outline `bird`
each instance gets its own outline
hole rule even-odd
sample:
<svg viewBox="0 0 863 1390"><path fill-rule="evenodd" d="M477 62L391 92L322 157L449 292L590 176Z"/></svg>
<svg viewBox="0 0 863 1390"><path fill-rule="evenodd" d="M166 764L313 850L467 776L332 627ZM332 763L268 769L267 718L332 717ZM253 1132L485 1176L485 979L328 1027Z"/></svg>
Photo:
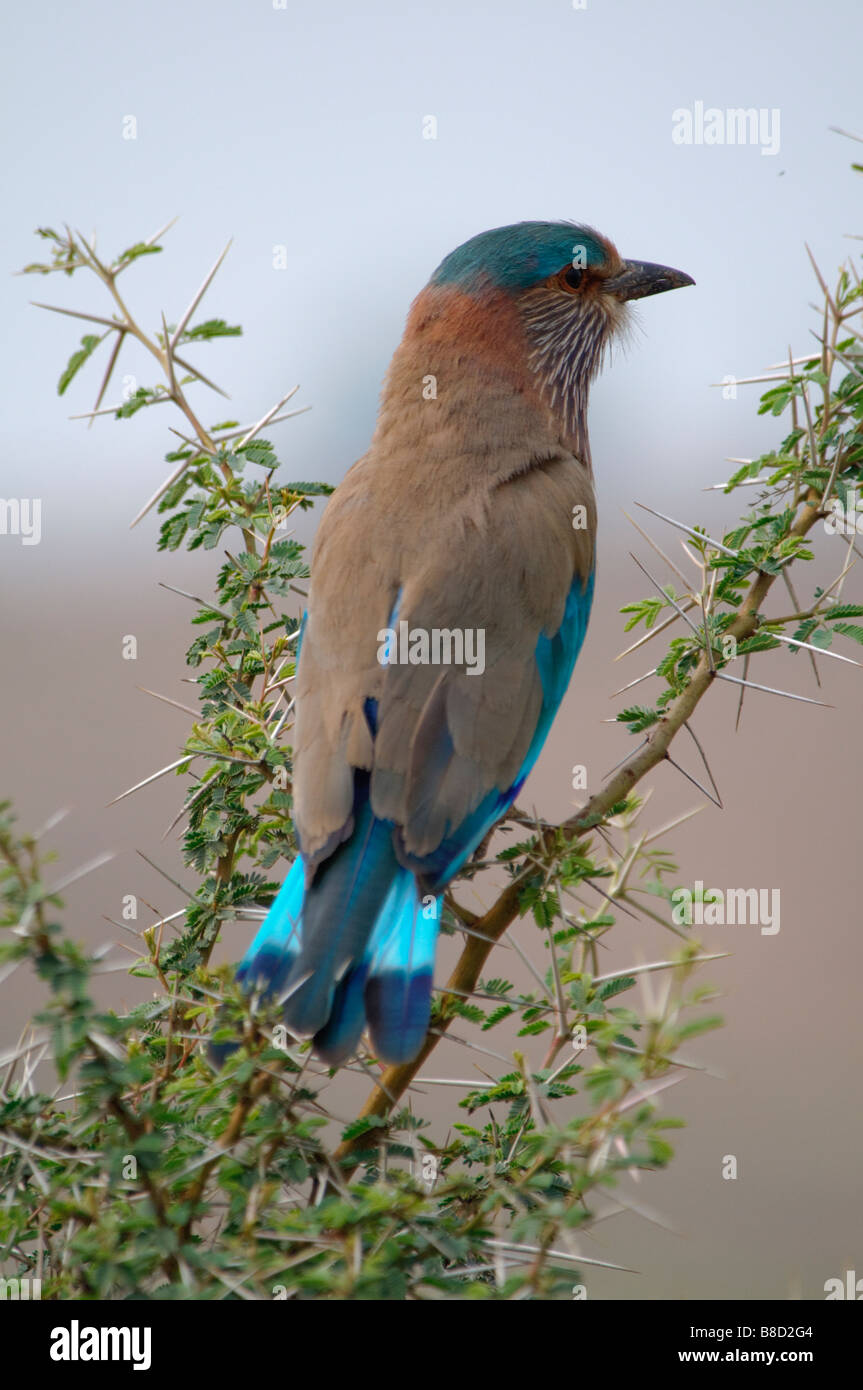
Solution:
<svg viewBox="0 0 863 1390"><path fill-rule="evenodd" d="M285 1028L332 1067L354 1055L366 1030L371 1054L389 1066L413 1062L422 1049L429 1026L436 947L444 892L516 798L541 751L572 674L587 628L594 588L596 507L587 423L588 390L612 343L627 331L631 301L695 283L689 275L666 266L622 258L609 238L576 222L526 221L477 234L446 256L414 301L383 385L377 421L368 451L347 473L324 510L314 543L308 601L299 634L292 762L293 817L299 852L236 974L248 994L277 1001Z"/></svg>

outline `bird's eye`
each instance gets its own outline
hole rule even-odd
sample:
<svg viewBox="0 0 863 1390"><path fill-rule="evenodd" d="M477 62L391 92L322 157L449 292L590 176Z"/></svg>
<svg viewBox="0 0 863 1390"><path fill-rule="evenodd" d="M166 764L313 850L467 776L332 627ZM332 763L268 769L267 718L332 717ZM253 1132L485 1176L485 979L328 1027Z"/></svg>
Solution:
<svg viewBox="0 0 863 1390"><path fill-rule="evenodd" d="M571 265L564 272L562 277L563 281L567 287L573 290L577 289L580 285L582 281L584 271Z"/></svg>

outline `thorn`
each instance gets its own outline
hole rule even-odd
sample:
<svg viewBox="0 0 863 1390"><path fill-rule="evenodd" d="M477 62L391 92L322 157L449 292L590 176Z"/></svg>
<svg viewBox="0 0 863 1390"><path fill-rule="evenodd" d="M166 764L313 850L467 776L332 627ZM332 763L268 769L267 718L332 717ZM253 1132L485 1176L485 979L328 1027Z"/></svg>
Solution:
<svg viewBox="0 0 863 1390"><path fill-rule="evenodd" d="M834 317L837 321L841 321L840 316L811 250L808 244L804 242L805 247L820 287Z"/></svg>
<svg viewBox="0 0 863 1390"><path fill-rule="evenodd" d="M721 801L716 797L696 779L671 758L670 754L666 751L665 759L688 780L694 784L712 803L723 809Z"/></svg>
<svg viewBox="0 0 863 1390"><path fill-rule="evenodd" d="M682 1076L675 1076L666 1078L644 1091L640 1091L620 1103L617 1107L618 1113L642 1103L657 1094L685 1080Z"/></svg>
<svg viewBox="0 0 863 1390"><path fill-rule="evenodd" d="M209 602L197 596L169 584L163 581L158 581L158 585L173 593L184 597L217 614L226 621L230 621L229 616ZM192 683L197 684L194 680Z"/></svg>
<svg viewBox="0 0 863 1390"><path fill-rule="evenodd" d="M602 779L604 783L616 770L629 760L630 757L634 757L648 742L646 736L633 752L628 753L616 764L607 772L603 774ZM620 722L616 720L607 722Z"/></svg>
<svg viewBox="0 0 863 1390"><path fill-rule="evenodd" d="M839 134L847 138L863 143L863 137L834 126L827 127L831 132Z"/></svg>
<svg viewBox="0 0 863 1390"><path fill-rule="evenodd" d="M841 351L835 346L831 344L829 351L840 361L852 375L863 381L863 374L856 365L849 361ZM822 341L814 331L810 329L810 333L817 341L823 345Z"/></svg>
<svg viewBox="0 0 863 1390"><path fill-rule="evenodd" d="M637 502L636 505L674 526L684 531L701 543L709 545L734 558L739 558L738 552L704 534L677 521L643 504Z"/></svg>
<svg viewBox="0 0 863 1390"><path fill-rule="evenodd" d="M314 972L309 970L296 981L286 988L278 997L276 1001L278 1007L282 1007L312 976ZM298 927L298 921L291 919L291 931L284 944L290 942L297 935ZM287 1029L299 1041L304 1041L305 1039L296 1034L293 1029Z"/></svg>
<svg viewBox="0 0 863 1390"><path fill-rule="evenodd" d="M715 665L712 641L712 637L709 630L707 609L704 592L704 584L700 594L700 602L703 618L704 648L707 656L709 669L711 674L715 674ZM718 572L714 570L713 575L714 580ZM711 586L711 602L712 600L712 584Z"/></svg>
<svg viewBox="0 0 863 1390"><path fill-rule="evenodd" d="M126 331L126 327L120 320L112 319L66 308L51 305L36 301L30 301L31 305L50 311L104 325L112 329Z"/></svg>
<svg viewBox="0 0 863 1390"><path fill-rule="evenodd" d="M122 401L96 411L76 413L69 416L70 420L84 419L89 420L103 416L114 415L127 403ZM147 409L158 404L166 404L173 403L172 398L163 388L158 387L160 394L155 395L144 404L143 409Z"/></svg>
<svg viewBox="0 0 863 1390"><path fill-rule="evenodd" d="M815 469L818 465L818 452L814 432L810 406L808 386L804 386L801 395L807 420L807 432L810 451L810 466Z"/></svg>
<svg viewBox="0 0 863 1390"><path fill-rule="evenodd" d="M692 964L708 962L719 959L730 958L733 953L729 952L721 952L688 957L684 960L667 960L629 967L593 977L593 985L612 980L616 980L626 976L657 971L670 968L679 968Z"/></svg>
<svg viewBox="0 0 863 1390"><path fill-rule="evenodd" d="M789 374L793 374L793 367L800 365L807 364L813 361L811 354L798 357L793 357L789 346L789 356L785 361L774 364L768 364L766 370L771 371L778 371L789 367Z"/></svg>
<svg viewBox="0 0 863 1390"><path fill-rule="evenodd" d="M631 551L630 556L667 602L671 604L677 612L686 622L700 642L701 640L701 635L698 630L678 603L665 592L659 583L641 563Z"/></svg>
<svg viewBox="0 0 863 1390"><path fill-rule="evenodd" d="M769 482L769 478L756 478L754 479L742 480L735 486L746 486L763 485ZM725 491L728 485L727 481L726 483L719 483L703 488L702 491L720 490Z"/></svg>
<svg viewBox="0 0 863 1390"><path fill-rule="evenodd" d="M48 890L51 895L59 893L76 881L115 858L115 851L108 851L100 854L75 871L68 875Z"/></svg>
<svg viewBox="0 0 863 1390"><path fill-rule="evenodd" d="M821 504L822 510L828 501L836 479L843 456L843 441L840 440L833 463L829 478L821 497Z"/></svg>
<svg viewBox="0 0 863 1390"><path fill-rule="evenodd" d="M477 931L460 920L458 923L457 930L485 943L492 945L505 945L505 943L499 942L496 938L492 938Z"/></svg>
<svg viewBox="0 0 863 1390"><path fill-rule="evenodd" d="M470 1080L463 1080L444 1078L433 1078L422 1075L421 1080L423 1085L434 1085L466 1087L472 1089L489 1089L498 1083L490 1081Z"/></svg>
<svg viewBox="0 0 863 1390"><path fill-rule="evenodd" d="M591 1223L591 1230L600 1221L628 1212L632 1213L652 1224L675 1235L681 1235L682 1231L661 1213L651 1207L637 1203L621 1195L619 1191L608 1194L611 1200L617 1204L614 1208L602 1212L595 1216Z"/></svg>
<svg viewBox="0 0 863 1390"><path fill-rule="evenodd" d="M109 279L111 273L106 266L102 264L95 251L95 234L92 235L90 241L87 240L82 232L76 231L75 235L77 236L81 245L85 250L86 257L97 270L103 280Z"/></svg>
<svg viewBox="0 0 863 1390"><path fill-rule="evenodd" d="M624 515L639 533L677 576L684 585L688 586L688 582L686 578L673 562L643 528L622 508Z"/></svg>
<svg viewBox="0 0 863 1390"><path fill-rule="evenodd" d="M278 412L299 390L299 385L296 385L254 425L247 432L236 447L237 452L243 448L250 440L256 434L269 423Z"/></svg>
<svg viewBox="0 0 863 1390"><path fill-rule="evenodd" d="M195 752L185 755L189 757L205 756L209 758L213 758L235 764L247 766L260 770L261 766L261 760L256 760L243 758L233 754L222 753L208 748L206 751Z"/></svg>
<svg viewBox="0 0 863 1390"><path fill-rule="evenodd" d="M108 916L104 916L104 919L108 921L114 926L122 928L130 933L140 940L144 931L157 930L177 919L185 915L186 909L182 908L158 920L140 931L136 931L125 923L116 921Z"/></svg>
<svg viewBox="0 0 863 1390"><path fill-rule="evenodd" d="M200 711L197 711L169 697L143 687L136 687L140 691L181 710L191 715L197 720L200 716Z"/></svg>
<svg viewBox="0 0 863 1390"><path fill-rule="evenodd" d="M176 328L170 343L171 351L176 346L191 317L221 265L230 248L233 237L228 242L205 278L203 283L189 305Z"/></svg>
<svg viewBox="0 0 863 1390"><path fill-rule="evenodd" d="M637 914L624 905L620 897L616 898L600 888L594 880L589 878L581 880L592 888L613 906L634 920L638 920ZM585 932L586 936L591 934Z"/></svg>
<svg viewBox="0 0 863 1390"><path fill-rule="evenodd" d="M273 730L271 736L274 743L276 741L287 719L295 707L295 700L293 697L288 703L281 717Z"/></svg>
<svg viewBox="0 0 863 1390"><path fill-rule="evenodd" d="M652 669L630 682L611 694L608 698L614 698L620 695L646 679L656 674L657 668Z"/></svg>
<svg viewBox="0 0 863 1390"><path fill-rule="evenodd" d="M741 686L735 723L735 733L738 733L745 694L745 685ZM744 659L744 682L748 673L750 658L750 654L746 653Z"/></svg>
<svg viewBox="0 0 863 1390"><path fill-rule="evenodd" d="M92 428L95 412L99 410L125 338L126 329L117 329L117 339L112 350L107 366L94 406L94 412L91 416L87 429Z"/></svg>
<svg viewBox="0 0 863 1390"><path fill-rule="evenodd" d="M236 438L246 433L250 427L242 426L226 433L216 432L217 438L216 442L221 444L231 439ZM267 422L269 424L279 423L309 411L312 407L308 405L282 415L277 415ZM253 430L257 427L252 426Z"/></svg>
<svg viewBox="0 0 863 1390"><path fill-rule="evenodd" d="M169 489L182 475L188 467L193 466L194 458L181 460L179 465L172 473L159 487L153 494L130 523L129 529L133 529Z"/></svg>
<svg viewBox="0 0 863 1390"><path fill-rule="evenodd" d="M722 1079L722 1074L704 1065L682 1060L675 1056L664 1059L669 1066L678 1067L682 1069L700 1072L706 1075ZM605 1044L614 1049L630 1055L645 1056L646 1054L641 1049L628 1047L616 1042ZM630 1105L636 1103L634 1098L621 1104Z"/></svg>
<svg viewBox="0 0 863 1390"><path fill-rule="evenodd" d="M835 707L822 701L777 689L732 676L723 671L716 671L716 677L746 687L781 696L802 702L818 705L829 708Z"/></svg>
<svg viewBox="0 0 863 1390"><path fill-rule="evenodd" d="M778 641L786 643L793 647L800 647L810 652L815 652L820 656L840 660L860 667L863 663L843 655L782 634L771 632L764 626L763 631L767 632L769 636L775 637Z"/></svg>
<svg viewBox="0 0 863 1390"><path fill-rule="evenodd" d="M198 754L185 754L180 758L126 790L106 805L111 806L140 789L177 768L192 757L199 756Z"/></svg>
<svg viewBox="0 0 863 1390"><path fill-rule="evenodd" d="M14 959L8 964L4 968L0 968L0 985L2 985L18 968L23 962L23 957L19 957L18 959Z"/></svg>
<svg viewBox="0 0 863 1390"><path fill-rule="evenodd" d="M781 573L783 580L796 610L800 611L801 606L793 585L787 570L783 569ZM816 684L820 689L821 685L820 676L815 658L810 651L809 660L816 680Z"/></svg>
<svg viewBox="0 0 863 1390"><path fill-rule="evenodd" d="M659 829L646 836L643 841L644 845L652 843L666 834L679 825L684 823L698 814L704 809L703 803L684 813L679 817L663 826Z"/></svg>
<svg viewBox="0 0 863 1390"><path fill-rule="evenodd" d="M695 743L703 762L720 807L722 806L721 795L714 778L707 759L701 744L687 720L684 725Z"/></svg>
<svg viewBox="0 0 863 1390"><path fill-rule="evenodd" d="M744 378L736 377L734 383L738 385L751 384L768 383L787 380L787 374L783 373L779 374L765 374ZM715 389L721 388L728 383L719 382L717 383L710 383L710 386Z"/></svg>
<svg viewBox="0 0 863 1390"><path fill-rule="evenodd" d="M606 951L610 949L602 939L603 929L599 929L593 933L588 930L588 923L578 921L561 907L561 915L568 926L578 930L580 934L594 946L599 946ZM577 901L584 911L590 911L589 907L578 899L573 889L569 888L566 892ZM616 906L620 904L622 897L615 899Z"/></svg>
<svg viewBox="0 0 863 1390"><path fill-rule="evenodd" d="M213 382L198 369L190 364L178 355L174 353L174 362L197 378L203 384L227 400L231 399L229 393L224 390Z"/></svg>
<svg viewBox="0 0 863 1390"><path fill-rule="evenodd" d="M140 850L136 850L136 853L152 868L187 897L190 901L194 901L194 895L185 888L180 882L173 878Z"/></svg>
<svg viewBox="0 0 863 1390"><path fill-rule="evenodd" d="M506 1055L485 1047L455 1034L448 1030L430 1028L429 1030L432 1034L456 1043L505 1063L509 1063L510 1059Z"/></svg>
<svg viewBox="0 0 863 1390"><path fill-rule="evenodd" d="M174 365L167 323L163 310L161 316L163 332L163 355L169 381L170 394L176 401L177 393L177 387L174 369Z"/></svg>
<svg viewBox="0 0 863 1390"><path fill-rule="evenodd" d="M569 1263L578 1265L582 1264L611 1269L621 1272L640 1273L635 1269L604 1261L553 1249L543 1250L538 1246L523 1244L491 1238L486 1238L484 1243L492 1247L501 1249L505 1252L522 1253L533 1255L541 1254L548 1258L562 1259Z"/></svg>
<svg viewBox="0 0 863 1390"><path fill-rule="evenodd" d="M553 1006L554 1001L547 985L533 964L527 956L522 950L510 929L507 929L505 934L521 959L539 985L541 990L548 1000Z"/></svg>
<svg viewBox="0 0 863 1390"><path fill-rule="evenodd" d="M157 242L176 224L179 219L179 214L171 219L156 233L145 241L146 246L153 246Z"/></svg>
<svg viewBox="0 0 863 1390"><path fill-rule="evenodd" d="M181 431L170 425L168 429L185 443L207 457L213 457L211 451L203 448L198 441L185 434Z"/></svg>
<svg viewBox="0 0 863 1390"><path fill-rule="evenodd" d="M36 842L40 841L45 835L70 814L71 808L63 808L52 814L39 830L34 833L33 840Z"/></svg>
<svg viewBox="0 0 863 1390"><path fill-rule="evenodd" d="M357 1059L363 1072L376 1088L385 1095L394 1108L397 1103L397 1099L384 1084L382 1074L376 1076L372 1069L363 1057L359 1056ZM425 1083L425 1077L420 1079Z"/></svg>

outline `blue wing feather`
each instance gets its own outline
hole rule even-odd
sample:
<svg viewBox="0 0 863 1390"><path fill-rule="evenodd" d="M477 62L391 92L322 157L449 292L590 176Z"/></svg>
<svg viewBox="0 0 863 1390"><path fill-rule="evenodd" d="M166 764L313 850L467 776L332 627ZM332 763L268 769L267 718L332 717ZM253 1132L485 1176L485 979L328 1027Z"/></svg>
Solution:
<svg viewBox="0 0 863 1390"><path fill-rule="evenodd" d="M524 761L513 784L503 791L492 790L462 824L447 836L433 853L422 861L422 871L432 891L444 886L464 865L491 828L516 798L538 757L569 683L576 660L584 639L593 597L594 575L592 571L585 586L576 580L570 589L561 626L551 638L540 635L534 652L543 688L543 701L538 722Z"/></svg>
<svg viewBox="0 0 863 1390"><path fill-rule="evenodd" d="M392 823L374 818L369 804L368 773L355 774L354 832L317 870L309 886L302 857L296 859L268 915L239 967L238 976L245 988L281 998L285 1024L299 1036L313 1036L315 1048L325 1060L335 1064L353 1052L367 1023L376 1055L390 1063L408 1062L418 1053L427 1032L442 889L462 867L516 796L533 768L567 688L585 634L592 601L593 573L584 585L577 579L570 590L561 627L550 637L541 634L534 652L544 694L537 726L516 780L504 790L492 789L468 817L448 833L436 850L407 869L396 858ZM366 712L372 734L376 733L376 702L367 701ZM398 599L389 625L395 626Z"/></svg>

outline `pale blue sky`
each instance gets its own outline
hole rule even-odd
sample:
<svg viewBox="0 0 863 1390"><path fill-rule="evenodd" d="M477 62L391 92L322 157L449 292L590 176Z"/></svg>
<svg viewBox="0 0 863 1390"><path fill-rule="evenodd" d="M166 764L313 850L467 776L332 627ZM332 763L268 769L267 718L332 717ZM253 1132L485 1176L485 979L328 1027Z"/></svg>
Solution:
<svg viewBox="0 0 863 1390"><path fill-rule="evenodd" d="M594 224L630 256L667 262L693 273L698 288L645 303L637 313L643 329L595 391L591 429L605 524L647 473L657 499L716 480L723 455L747 452L772 435L752 417L751 392L730 403L709 386L727 373L746 374L807 341L809 281L803 238L829 268L849 249L838 233L854 229L859 192L848 169L855 146L827 130L831 124L855 128L858 84L857 0L843 0L817 12L796 0L733 0L719 8L677 1L591 0L583 11L562 0L413 4L289 3L286 9L231 0L153 1L142 12L95 1L73 8L51 1L17 15L4 82L7 268L34 258L33 226L65 219L98 231L101 248L113 252L179 214L163 263L142 265L127 276L129 298L152 324L161 307L174 319L230 234L235 243L205 309L244 321L246 339L199 349L198 357L229 385L241 419L254 418L295 381L312 412L276 434L295 475L338 479L369 441L381 379L411 300L446 251L483 228L521 219L569 217ZM107 423L88 433L66 421L69 412L90 408L90 385L75 386L61 402L51 389L61 363L77 342L76 326L29 310L27 299L59 296L70 306L99 302L98 286L50 281L2 279L6 379L14 409L4 419L5 493L29 494L35 464L44 496L45 541L36 567L59 556L59 518L83 507L80 472L116 479L119 518L147 495L160 476L164 421L157 411L125 428ZM673 111L701 100L708 106L780 109L781 149L774 158L753 147L680 147L671 138ZM113 518L91 518L95 534L112 549ZM287 269L271 268L275 244L287 246ZM437 117L437 140L422 139L422 119ZM137 118L137 140L121 138L126 115Z"/></svg>

